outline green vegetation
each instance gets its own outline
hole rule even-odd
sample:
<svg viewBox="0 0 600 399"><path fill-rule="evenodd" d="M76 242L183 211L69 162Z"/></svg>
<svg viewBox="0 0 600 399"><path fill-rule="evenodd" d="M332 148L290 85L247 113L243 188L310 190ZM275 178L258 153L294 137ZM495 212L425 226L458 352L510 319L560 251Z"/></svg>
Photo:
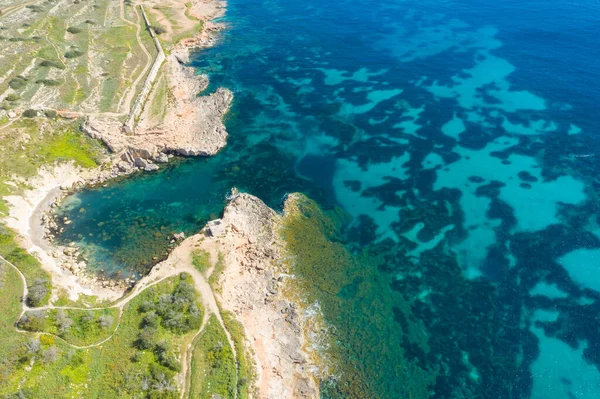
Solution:
<svg viewBox="0 0 600 399"><path fill-rule="evenodd" d="M67 309L55 309L43 311L38 310L26 312L21 318L18 323L18 327L24 330L35 332L44 332L58 336L62 338L70 344L80 346L91 345L99 342L109 337L113 332L120 315L118 309L114 308L108 308L101 310Z"/></svg>
<svg viewBox="0 0 600 399"><path fill-rule="evenodd" d="M246 337L243 326L240 322L236 320L234 315L220 308L220 312L225 326L231 337L235 347L237 358L238 377L237 386L237 398L249 398L251 393L253 397L258 397L257 393L253 391L253 384L256 378L255 365L253 360L252 353L248 351L246 343Z"/></svg>
<svg viewBox="0 0 600 399"><path fill-rule="evenodd" d="M160 35L166 33L167 31L166 29L160 26L155 25L151 25L147 28L151 30L157 35Z"/></svg>
<svg viewBox="0 0 600 399"><path fill-rule="evenodd" d="M377 269L385 260L378 258L378 254L360 253L353 256L342 243L341 229L347 217L338 210L323 212L315 202L301 195L295 195L286 201L286 210L280 231L285 241L287 255L295 260L288 265L292 273L298 277L287 290L308 305L318 301L326 323L335 327L335 337L328 342L326 356L334 364L330 374L339 377L328 381L322 386L323 395L332 398L365 398L389 396L389 392L396 392L392 397L413 398L428 398L431 386L435 380L437 374L420 369L413 361L408 361L404 355L403 344L409 343L413 348L427 355L429 349L423 327L411 311L410 306L402 296L396 292L381 289L381 285L388 286L392 281L380 281L381 276ZM375 319L364 317L365 313L395 315L406 321L402 326L386 318Z"/></svg>
<svg viewBox="0 0 600 399"><path fill-rule="evenodd" d="M26 109L22 114L23 117L28 118L34 118L38 116L38 111L33 109Z"/></svg>
<svg viewBox="0 0 600 399"><path fill-rule="evenodd" d="M162 320L155 324L155 343L151 348L143 350L138 348L139 335L148 321L148 312L139 311L150 302L158 307L164 295L187 299L185 284L191 285L190 277L185 274L165 280L143 291L125 306L117 329L118 316L115 309L93 311L83 310L47 310L43 315L29 312L28 329L47 330L54 334L65 336L63 340L47 334L16 334L12 325L20 312L18 277L11 274L12 269L8 269L7 279L14 279L17 283L4 286L0 283L0 315L7 323L0 323L0 336L3 340L0 350L0 397L21 397L45 399L81 397L175 399L180 397L173 378L180 367L178 357L191 341L195 331L180 333L163 326ZM97 341L115 332L103 345L80 350L70 346L66 342L88 343L93 340L88 338L86 334L92 334ZM2 281L2 270L0 264L0 282Z"/></svg>
<svg viewBox="0 0 600 399"><path fill-rule="evenodd" d="M140 336L140 345L143 349L153 342L145 338L151 338L159 325L169 330L180 334L199 329L202 319L199 303L197 301L191 277L186 273L182 273L179 281L173 293L160 295L154 302L145 302L140 306L139 311L144 315L143 326L143 332L149 332Z"/></svg>
<svg viewBox="0 0 600 399"><path fill-rule="evenodd" d="M42 269L38 260L16 244L15 239L16 234L11 230L0 224L0 255L19 268L24 275L28 284L29 294L27 301L30 306L39 306L45 304L49 297L50 286L48 274Z"/></svg>
<svg viewBox="0 0 600 399"><path fill-rule="evenodd" d="M42 67L50 67L63 70L66 68L62 63L55 61L49 60L45 60L40 63L41 68Z"/></svg>
<svg viewBox="0 0 600 399"><path fill-rule="evenodd" d="M0 223L0 255L15 265L24 276L28 294L24 299L31 308L18 321L19 333L14 328L21 313L23 289L21 277L15 269L0 261L0 398L64 398L81 397L126 398L180 398L173 377L181 370L180 357L200 328L203 312L190 277L186 274L160 282L142 292L123 308L85 309L85 306L101 307L96 298L82 296L75 304L62 292L53 292L58 299L52 305L66 308L46 307L52 292L51 280L36 258L18 246L16 233ZM40 166L69 161L84 167L96 167L105 150L100 143L80 133L78 121L62 120L54 109L80 110L85 99L87 108L94 106L100 112L113 110L144 68L147 58L136 37L137 27L122 22L117 4L101 0L91 4L85 0L76 0L62 5L59 13L48 14L52 1L27 6L35 15L29 15L27 20L5 21L11 28L0 27L4 31L2 70L11 71L0 84L0 92L9 93L0 105L4 109L20 108L23 118L1 118L0 153L0 197L22 193L27 187L26 179L37 175ZM235 364L232 351L219 324L213 321L202 335L207 341L195 347L194 352L211 369L204 381L195 380L205 390L212 386L228 398L235 389L243 396L251 377L243 377L235 387ZM243 336L235 320L226 320L241 354L238 367L245 370L248 359L242 349ZM168 87L163 78L155 106L159 119L163 116ZM157 54L152 40L145 31L141 39L153 57ZM205 271L209 260L201 254L196 266ZM135 22L137 14L129 6L124 17ZM44 110L32 104L32 99L44 97ZM171 31L172 23L166 29L155 24L154 31L159 34ZM0 216L8 214L7 203L0 199ZM218 277L224 268L221 260L212 276ZM240 375L251 376L251 371L240 371ZM169 35L164 34L161 40L169 42Z"/></svg>
<svg viewBox="0 0 600 399"><path fill-rule="evenodd" d="M28 5L25 7L29 9L33 12L38 13L43 11L43 10L40 6L36 5Z"/></svg>
<svg viewBox="0 0 600 399"><path fill-rule="evenodd" d="M150 111L151 109L150 115L158 121L161 121L166 113L167 103L166 105L167 97L167 91L168 89L166 79L162 73L155 82L152 90L153 94L151 98Z"/></svg>
<svg viewBox="0 0 600 399"><path fill-rule="evenodd" d="M200 273L204 274L211 266L210 258L210 254L203 250L195 250L192 254L192 262L194 266Z"/></svg>
<svg viewBox="0 0 600 399"><path fill-rule="evenodd" d="M83 55L85 53L79 50L71 50L66 52L65 51L64 57L68 59L71 59L79 57Z"/></svg>
<svg viewBox="0 0 600 399"><path fill-rule="evenodd" d="M53 79L40 79L35 82L38 84L43 84L47 86L57 86L61 85L61 82Z"/></svg>
<svg viewBox="0 0 600 399"><path fill-rule="evenodd" d="M73 161L82 166L95 166L105 150L101 143L79 132L79 122L43 119L23 119L13 122L10 130L5 130L0 137L0 146L4 151L0 152L0 194L19 193L20 189L12 187L6 192L1 192L2 182L12 180L13 175L26 179L36 175L39 167L57 161Z"/></svg>
<svg viewBox="0 0 600 399"><path fill-rule="evenodd" d="M41 306L47 302L48 297L50 293L50 285L49 281L41 278L34 278L33 283L28 285L28 294L26 300L28 306L33 307L37 307Z"/></svg>
<svg viewBox="0 0 600 399"><path fill-rule="evenodd" d="M190 398L213 399L215 394L219 395L223 398L232 398L236 389L235 383L236 367L233 354L224 332L214 314L209 320L201 334L195 340L192 358L190 389Z"/></svg>
<svg viewBox="0 0 600 399"><path fill-rule="evenodd" d="M219 252L217 261L211 274L208 279L209 283L214 290L219 293L221 292L221 288L218 284L219 279L225 268L224 256Z"/></svg>
<svg viewBox="0 0 600 399"><path fill-rule="evenodd" d="M44 115L48 118L52 119L56 118L58 114L57 113L55 110L44 110Z"/></svg>
<svg viewBox="0 0 600 399"><path fill-rule="evenodd" d="M99 148L97 142L81 134L72 130L68 130L60 134L56 135L41 148L39 152L41 156L45 158L48 162L73 160L78 165L88 168L94 167L98 165Z"/></svg>
<svg viewBox="0 0 600 399"><path fill-rule="evenodd" d="M20 315L21 309L21 303L20 299L23 291L22 283L16 270L0 260L0 339L2 343L0 346L0 386L5 383L19 365L18 361L24 353L23 346L26 341L26 337L16 333L13 325ZM0 396L2 396L2 389L0 389Z"/></svg>
<svg viewBox="0 0 600 399"><path fill-rule="evenodd" d="M8 84L14 90L18 90L24 88L27 84L28 79L24 77L20 76L11 79Z"/></svg>
<svg viewBox="0 0 600 399"><path fill-rule="evenodd" d="M72 34L77 34L82 32L83 30L81 28L73 27L69 27L65 30L68 32Z"/></svg>
<svg viewBox="0 0 600 399"><path fill-rule="evenodd" d="M12 93L8 95L5 98L6 101L17 101L21 98L20 97L18 94Z"/></svg>

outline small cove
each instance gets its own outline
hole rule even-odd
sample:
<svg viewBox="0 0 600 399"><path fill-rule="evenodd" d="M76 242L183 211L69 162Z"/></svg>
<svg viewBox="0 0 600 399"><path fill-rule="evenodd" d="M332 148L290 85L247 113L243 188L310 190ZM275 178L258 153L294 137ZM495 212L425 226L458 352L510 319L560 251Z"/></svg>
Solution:
<svg viewBox="0 0 600 399"><path fill-rule="evenodd" d="M353 321L365 331L373 330L372 355L364 348L354 348L365 369L390 377L408 364L435 376L431 397L446 398L460 394L465 397L592 398L600 391L600 333L597 328L600 293L580 280L595 276L600 267L595 255L600 246L595 195L598 171L596 106L600 99L591 88L599 76L589 36L589 15L600 15L596 7L513 2L381 2L376 5L349 0L326 5L312 0L304 3L231 1L226 19L230 26L220 45L197 55L192 65L212 78L210 90L225 85L237 96L226 121L230 137L226 149L213 158L180 160L157 173L142 174L70 197L58 212L73 220L60 240L74 241L89 251L92 268L110 273L142 273L167 251L173 233L193 234L222 211L227 193L233 186L255 195L277 210L286 192L304 192L326 209L339 205L353 218L340 237L351 253L363 256L361 266L350 262L348 274L359 276L338 293L353 311ZM393 398L406 394L391 381L374 380L378 396ZM553 367L554 358L577 358L573 370ZM378 346L376 329L395 336ZM328 314L328 321L339 324L338 314ZM416 327L425 333L417 340Z"/></svg>

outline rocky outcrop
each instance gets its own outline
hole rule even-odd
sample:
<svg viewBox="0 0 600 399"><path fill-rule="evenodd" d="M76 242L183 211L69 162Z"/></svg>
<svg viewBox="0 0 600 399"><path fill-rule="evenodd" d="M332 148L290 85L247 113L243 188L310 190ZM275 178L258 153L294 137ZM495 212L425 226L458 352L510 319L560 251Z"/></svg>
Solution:
<svg viewBox="0 0 600 399"><path fill-rule="evenodd" d="M319 393L317 381L320 367L312 362L314 358L308 351L307 336L305 330L305 317L298 304L288 297L282 289L290 276L285 268L281 266L282 255L281 248L282 244L277 232L281 216L264 204L259 198L246 194L237 194L230 200L221 219L210 222L202 232L205 236L200 242L201 248L211 252L215 257L217 253L223 254L226 267L219 282L221 293L217 298L223 308L233 313L244 326L249 343L254 353L258 371L257 389L259 398L319 398Z"/></svg>
<svg viewBox="0 0 600 399"><path fill-rule="evenodd" d="M225 89L220 89L210 95L198 97L196 89L198 84L186 85L184 80L190 78L190 71L185 67L178 64L173 68L179 68L183 71L178 78L179 82L173 87L173 91L176 95L174 100L168 107L163 123L156 126L149 126L141 121L134 133L128 134L122 131L121 123L115 118L107 116L102 117L88 116L82 125L82 130L92 137L100 140L114 153L121 154L126 153L129 155L121 158L125 161L130 161L137 158L159 162L166 162L165 154L176 154L184 156L209 156L214 155L226 145L228 135L222 120L223 115L227 112L233 99L232 93Z"/></svg>

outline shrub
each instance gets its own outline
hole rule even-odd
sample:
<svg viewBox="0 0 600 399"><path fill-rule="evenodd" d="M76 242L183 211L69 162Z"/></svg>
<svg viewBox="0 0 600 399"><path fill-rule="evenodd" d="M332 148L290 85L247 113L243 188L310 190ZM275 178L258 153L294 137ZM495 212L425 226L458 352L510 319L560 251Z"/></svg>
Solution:
<svg viewBox="0 0 600 399"><path fill-rule="evenodd" d="M42 12L43 10L40 6L34 5L28 5L25 7L29 9L33 12Z"/></svg>
<svg viewBox="0 0 600 399"><path fill-rule="evenodd" d="M62 63L55 61L49 60L45 60L40 63L41 68L42 67L50 67L63 70L65 69L65 67Z"/></svg>
<svg viewBox="0 0 600 399"><path fill-rule="evenodd" d="M51 346L51 347L44 351L42 355L42 359L44 363L53 363L57 361L59 359L60 355L58 348L54 346Z"/></svg>
<svg viewBox="0 0 600 399"><path fill-rule="evenodd" d="M159 297L156 307L156 313L162 318L162 326L170 330L180 334L199 328L201 321L201 315L196 304L195 290L192 284L186 281L187 276L182 273L180 281L172 294L164 294Z"/></svg>
<svg viewBox="0 0 600 399"><path fill-rule="evenodd" d="M46 110L45 109L44 114L47 118L53 119L57 117L57 112L54 110Z"/></svg>
<svg viewBox="0 0 600 399"><path fill-rule="evenodd" d="M7 95L5 99L7 101L17 101L21 98L20 97L19 95L15 93L10 93L12 94Z"/></svg>
<svg viewBox="0 0 600 399"><path fill-rule="evenodd" d="M43 331L45 326L45 320L46 312L41 310L36 310L32 311L28 311L21 317L17 323L17 325L20 329L24 330L37 332L38 331Z"/></svg>
<svg viewBox="0 0 600 399"><path fill-rule="evenodd" d="M82 32L83 30L81 28L73 27L68 27L66 31L72 34L77 34Z"/></svg>
<svg viewBox="0 0 600 399"><path fill-rule="evenodd" d="M169 342L165 340L163 340L157 343L155 348L154 353L159 363L160 364L172 370L177 372L181 371L181 365L171 350L171 346Z"/></svg>
<svg viewBox="0 0 600 399"><path fill-rule="evenodd" d="M41 305L48 293L48 281L40 278L36 278L31 286L28 287L28 295L26 299L27 304L32 307L37 307ZM37 116L37 111L30 109L23 112L23 117L33 117ZM32 115L34 116L27 116Z"/></svg>
<svg viewBox="0 0 600 399"><path fill-rule="evenodd" d="M103 315L99 317L98 322L99 326L103 329L107 329L113 325L114 320L112 316L108 315Z"/></svg>
<svg viewBox="0 0 600 399"><path fill-rule="evenodd" d="M84 54L82 51L78 50L71 50L69 51L68 51L64 54L65 58L70 59L79 57Z"/></svg>
<svg viewBox="0 0 600 399"><path fill-rule="evenodd" d="M25 87L27 83L28 79L21 76L16 76L18 77L12 78L9 82L9 87L10 87L15 90L21 89Z"/></svg>
<svg viewBox="0 0 600 399"><path fill-rule="evenodd" d="M138 340L136 341L136 345L139 349L144 350L150 349L154 346L158 329L154 327L147 326L142 329L138 335Z"/></svg>
<svg viewBox="0 0 600 399"><path fill-rule="evenodd" d="M28 353L33 354L35 354L39 352L41 348L41 343L39 339L38 338L34 338L29 341L30 342L25 343L25 347L26 347Z"/></svg>
<svg viewBox="0 0 600 399"><path fill-rule="evenodd" d="M28 109L24 111L23 112L23 116L26 118L35 118L37 115L37 111L34 109ZM29 294L31 297L31 291L30 289ZM33 306L37 306L35 305L30 305ZM45 293L44 296L46 295ZM35 287L34 289L36 289Z"/></svg>
<svg viewBox="0 0 600 399"><path fill-rule="evenodd" d="M74 324L73 320L69 317L68 317L66 313L63 309L59 309L56 313L55 318L55 323L60 335L63 335L68 332L73 325Z"/></svg>
<svg viewBox="0 0 600 399"><path fill-rule="evenodd" d="M150 301L145 301L140 305L138 309L140 313L143 313L151 311L156 309L156 305L154 302Z"/></svg>
<svg viewBox="0 0 600 399"><path fill-rule="evenodd" d="M93 322L95 317L93 311L89 310L88 311L85 315L81 317L80 322L82 328L87 331L90 326L91 326Z"/></svg>
<svg viewBox="0 0 600 399"><path fill-rule="evenodd" d="M85 23L91 25L95 25L95 22L91 20L86 20Z"/></svg>
<svg viewBox="0 0 600 399"><path fill-rule="evenodd" d="M159 318L155 311L150 311L143 317L142 322L142 326L144 327L148 326L153 327L157 327L159 323Z"/></svg>
<svg viewBox="0 0 600 399"><path fill-rule="evenodd" d="M43 84L46 86L57 86L61 85L61 82L51 79L41 79L36 81L37 84Z"/></svg>
<svg viewBox="0 0 600 399"><path fill-rule="evenodd" d="M167 32L166 29L160 26L150 25L148 28L152 30L156 35L160 35Z"/></svg>

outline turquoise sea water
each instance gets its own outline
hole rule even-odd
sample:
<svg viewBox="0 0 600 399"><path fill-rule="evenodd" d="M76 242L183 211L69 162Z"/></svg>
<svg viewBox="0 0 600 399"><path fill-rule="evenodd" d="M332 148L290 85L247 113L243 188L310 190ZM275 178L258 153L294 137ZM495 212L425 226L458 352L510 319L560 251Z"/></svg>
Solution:
<svg viewBox="0 0 600 399"><path fill-rule="evenodd" d="M226 122L230 137L227 148L214 158L182 161L153 174L146 174L71 196L61 211L74 220L61 239L78 242L90 251L91 266L109 273L141 273L166 252L172 232L194 233L223 209L226 194L232 185L258 196L277 210L286 192L303 191L326 208L339 205L354 218L346 230L346 246L355 252L368 247L385 259L372 264L381 278L360 283L369 287L358 291L349 286L340 296L364 295L365 303L383 293L404 298L409 305L410 321L399 305L384 315L356 307L358 322L398 333L359 359L375 371L371 381L379 397L410 397L395 381L401 357L436 376L428 391L433 398L518 398L551 399L600 397L600 222L598 218L599 158L600 51L595 39L600 19L600 4L592 1L396 1L362 2L355 0L328 2L309 0L303 2L231 0L225 20L230 26L217 47L198 53L192 65L211 76L211 90L223 85L235 91L235 102ZM418 345L408 336L409 325L418 325L424 338ZM335 315L327 315L335 325Z"/></svg>

